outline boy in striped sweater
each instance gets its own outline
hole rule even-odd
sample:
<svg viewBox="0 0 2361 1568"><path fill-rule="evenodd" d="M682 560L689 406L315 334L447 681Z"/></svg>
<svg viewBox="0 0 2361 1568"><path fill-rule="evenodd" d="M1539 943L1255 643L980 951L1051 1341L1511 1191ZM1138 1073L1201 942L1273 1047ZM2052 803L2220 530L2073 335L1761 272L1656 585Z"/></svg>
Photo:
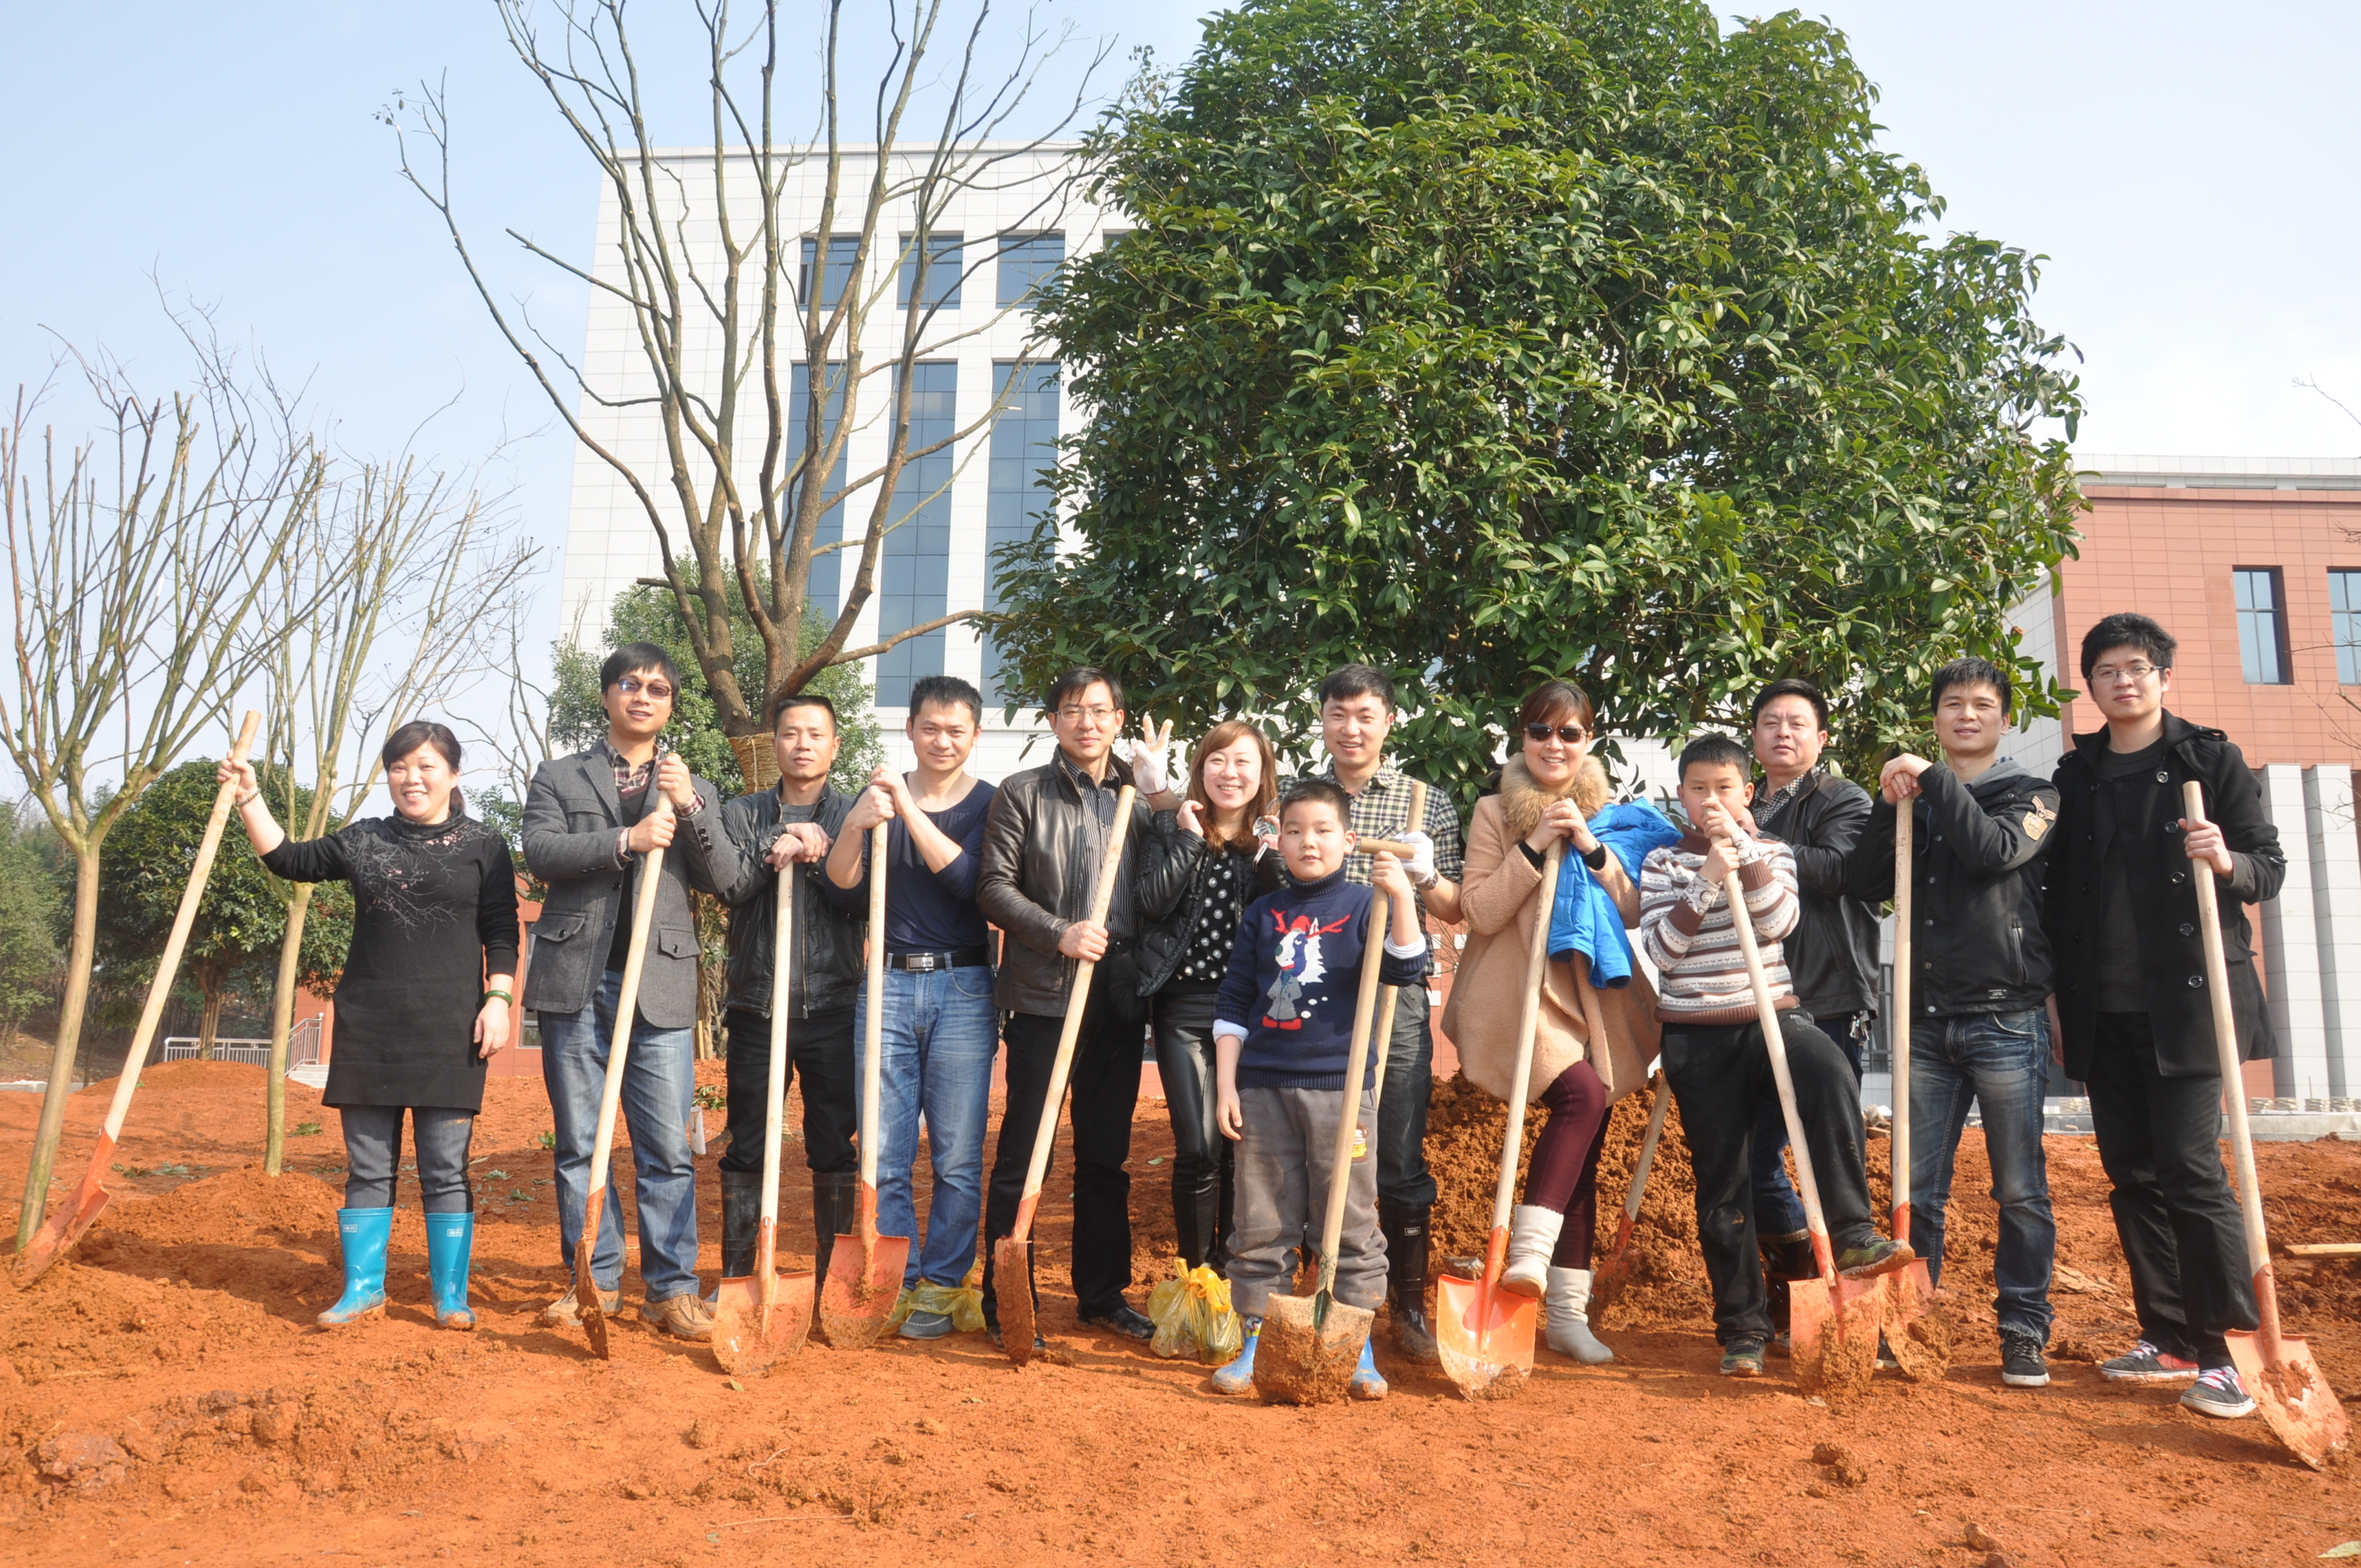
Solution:
<svg viewBox="0 0 2361 1568"><path fill-rule="evenodd" d="M1664 1069L1679 1108L1695 1169L1699 1234L1713 1289L1723 1376L1760 1376L1773 1328L1756 1238L1750 1172L1755 1107L1776 1090L1725 884L1735 868L1778 1013L1800 1118L1839 1270L1851 1278L1883 1274L1911 1261L1911 1252L1878 1234L1871 1216L1863 1128L1855 1080L1845 1056L1797 1006L1781 946L1798 916L1794 855L1785 844L1758 835L1750 813L1752 761L1736 740L1709 734L1690 741L1679 758L1680 800L1691 829L1679 842L1653 850L1642 866L1641 928L1643 949L1657 970Z"/></svg>

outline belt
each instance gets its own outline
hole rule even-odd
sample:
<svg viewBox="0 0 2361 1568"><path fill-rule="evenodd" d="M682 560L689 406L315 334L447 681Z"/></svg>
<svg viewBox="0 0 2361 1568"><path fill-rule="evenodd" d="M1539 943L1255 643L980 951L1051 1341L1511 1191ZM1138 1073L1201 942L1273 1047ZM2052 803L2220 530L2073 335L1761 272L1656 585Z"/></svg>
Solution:
<svg viewBox="0 0 2361 1568"><path fill-rule="evenodd" d="M959 968L984 966L990 963L989 948L980 946L950 951L935 951L887 953L884 961L887 968L911 972L926 973Z"/></svg>

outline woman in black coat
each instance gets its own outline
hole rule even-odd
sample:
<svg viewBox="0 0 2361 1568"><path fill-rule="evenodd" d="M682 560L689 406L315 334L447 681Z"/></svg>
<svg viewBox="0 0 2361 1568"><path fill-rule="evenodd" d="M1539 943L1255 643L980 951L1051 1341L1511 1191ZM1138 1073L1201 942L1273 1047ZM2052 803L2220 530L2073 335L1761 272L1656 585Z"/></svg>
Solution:
<svg viewBox="0 0 2361 1568"><path fill-rule="evenodd" d="M291 841L263 803L249 762L222 763L222 782L236 782L242 823L264 866L289 882L350 882L356 903L352 944L336 990L333 1051L324 1102L341 1111L348 1171L339 1224L345 1270L344 1294L317 1321L333 1327L381 1312L403 1113L409 1112L426 1217L435 1322L468 1331L476 1321L466 1302L474 1219L467 1171L473 1116L481 1109L487 1059L511 1041L520 931L515 878L508 845L494 829L466 817L457 781L462 749L448 727L418 720L395 729L380 751L396 815L357 820L318 840Z"/></svg>

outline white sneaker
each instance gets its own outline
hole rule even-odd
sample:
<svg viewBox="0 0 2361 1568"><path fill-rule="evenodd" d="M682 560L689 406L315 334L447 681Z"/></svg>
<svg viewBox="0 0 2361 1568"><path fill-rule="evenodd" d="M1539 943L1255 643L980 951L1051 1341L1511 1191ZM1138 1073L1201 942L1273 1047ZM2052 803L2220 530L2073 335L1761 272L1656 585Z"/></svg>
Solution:
<svg viewBox="0 0 2361 1568"><path fill-rule="evenodd" d="M1518 1205L1512 1212L1510 1231L1500 1287L1513 1293L1533 1298L1543 1295L1546 1288L1550 1258L1554 1250L1565 1222L1565 1213L1536 1205Z"/></svg>

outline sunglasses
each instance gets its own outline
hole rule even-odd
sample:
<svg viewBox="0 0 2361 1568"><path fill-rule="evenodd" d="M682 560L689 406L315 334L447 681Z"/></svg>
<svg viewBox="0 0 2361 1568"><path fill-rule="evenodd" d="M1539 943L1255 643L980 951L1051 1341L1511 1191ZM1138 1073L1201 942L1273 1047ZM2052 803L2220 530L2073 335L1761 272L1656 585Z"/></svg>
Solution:
<svg viewBox="0 0 2361 1568"><path fill-rule="evenodd" d="M1587 739L1589 731L1578 725L1554 727L1548 724L1536 722L1525 725L1524 729L1528 739L1537 742L1546 742L1553 735L1566 744L1576 745Z"/></svg>
<svg viewBox="0 0 2361 1568"><path fill-rule="evenodd" d="M617 688L627 696L638 695L642 692L656 700L669 700L675 694L674 686L662 681L646 682L631 676L625 676L616 682Z"/></svg>

